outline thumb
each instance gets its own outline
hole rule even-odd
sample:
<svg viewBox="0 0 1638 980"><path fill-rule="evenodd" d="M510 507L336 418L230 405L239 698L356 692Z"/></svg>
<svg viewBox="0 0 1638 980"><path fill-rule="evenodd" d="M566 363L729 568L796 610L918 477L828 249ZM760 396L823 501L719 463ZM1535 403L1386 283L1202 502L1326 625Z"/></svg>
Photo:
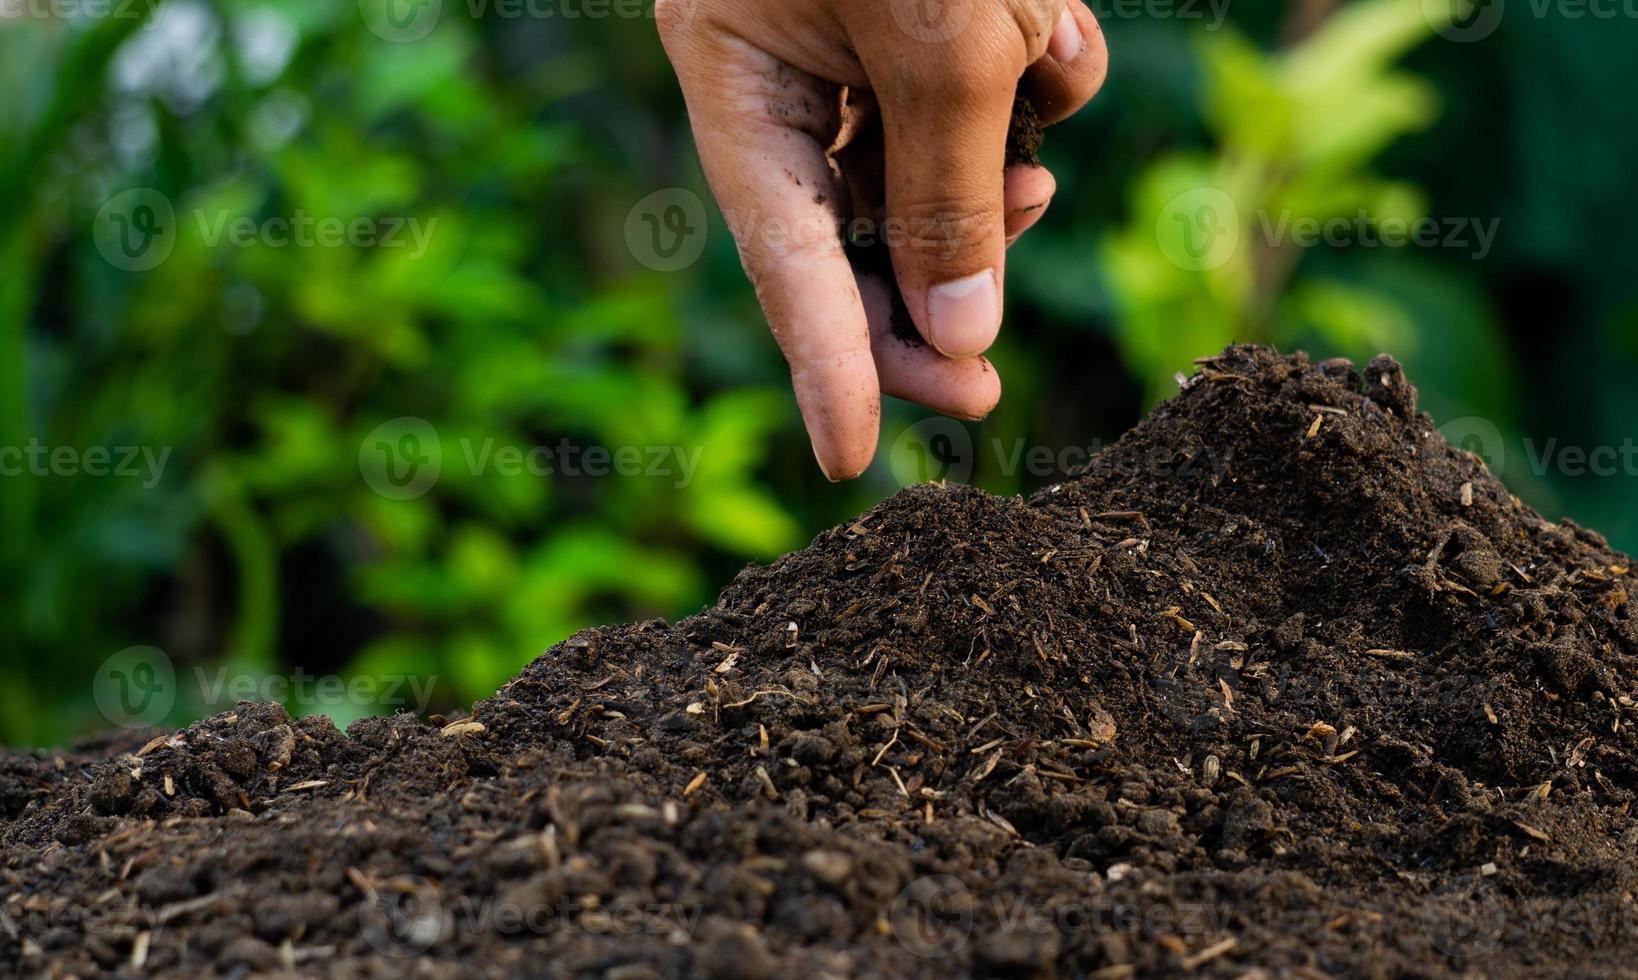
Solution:
<svg viewBox="0 0 1638 980"><path fill-rule="evenodd" d="M1000 328L1006 247L1005 174L1006 144L1019 77L1050 38L1050 19L1040 33L1020 30L1020 21L998 4L988 9L1000 16L977 16L958 37L900 59L888 79L872 78L881 110L885 143L888 223L886 230L902 295L923 339L949 357L976 356L992 346Z"/></svg>

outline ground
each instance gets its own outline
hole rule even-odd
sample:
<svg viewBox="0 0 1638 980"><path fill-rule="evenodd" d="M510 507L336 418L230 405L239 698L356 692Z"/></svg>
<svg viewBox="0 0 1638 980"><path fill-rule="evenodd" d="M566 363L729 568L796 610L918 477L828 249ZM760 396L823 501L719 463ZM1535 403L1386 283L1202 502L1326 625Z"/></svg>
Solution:
<svg viewBox="0 0 1638 980"><path fill-rule="evenodd" d="M548 651L501 691L459 718L366 720L347 730L250 703L181 731L1 757L0 970L8 974L299 970L345 976L1095 976L1618 976L1634 955L1637 619L1629 602L1630 563L1591 532L1530 512L1470 454L1445 445L1391 358L1365 367L1234 347L1202 363L1182 392L1075 477L1022 501L953 486L916 486L770 566L747 569L698 617L588 631Z"/></svg>

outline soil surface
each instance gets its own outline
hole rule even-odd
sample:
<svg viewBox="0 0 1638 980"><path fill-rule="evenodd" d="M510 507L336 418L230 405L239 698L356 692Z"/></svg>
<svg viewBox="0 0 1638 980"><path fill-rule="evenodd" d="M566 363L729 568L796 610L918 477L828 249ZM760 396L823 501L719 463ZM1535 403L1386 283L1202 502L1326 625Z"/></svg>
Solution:
<svg viewBox="0 0 1638 980"><path fill-rule="evenodd" d="M1473 455L1445 445L1391 358L1365 367L1231 347L1082 474L1025 501L939 484L909 489L800 552L741 573L713 608L685 620L591 630L551 649L467 718L361 720L346 731L250 702L182 731L0 758L0 974L295 972L346 976L840 977L861 976L1630 976L1635 942L1638 627L1627 560L1589 530L1548 522L1513 498Z"/></svg>

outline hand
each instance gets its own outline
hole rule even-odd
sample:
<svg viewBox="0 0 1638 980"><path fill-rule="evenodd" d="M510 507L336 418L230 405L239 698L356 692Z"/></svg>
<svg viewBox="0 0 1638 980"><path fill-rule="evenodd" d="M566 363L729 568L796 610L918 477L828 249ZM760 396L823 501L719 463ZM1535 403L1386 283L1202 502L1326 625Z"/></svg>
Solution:
<svg viewBox="0 0 1638 980"><path fill-rule="evenodd" d="M883 391L960 418L981 419L999 402L1000 380L983 355L999 331L1006 245L1037 221L1056 188L1052 176L1037 165L1004 165L1015 92L1029 95L1044 124L1067 118L1091 98L1106 75L1107 54L1096 18L1080 0L658 0L661 36L682 86L706 176L738 244L743 263L792 372L794 388L820 466L833 481L859 476L875 456ZM891 251L891 284L850 263L843 240L862 232L885 239ZM893 331L894 289L913 323L910 343Z"/></svg>

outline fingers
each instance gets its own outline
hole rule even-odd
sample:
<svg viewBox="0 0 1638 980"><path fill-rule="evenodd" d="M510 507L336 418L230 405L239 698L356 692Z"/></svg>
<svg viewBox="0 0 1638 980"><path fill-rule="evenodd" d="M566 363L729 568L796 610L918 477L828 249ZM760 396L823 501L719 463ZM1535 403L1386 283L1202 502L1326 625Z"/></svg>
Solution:
<svg viewBox="0 0 1638 980"><path fill-rule="evenodd" d="M837 186L823 149L836 127L836 90L790 68L735 39L694 39L673 53L707 179L734 235L743 264L791 370L796 396L820 467L832 481L856 477L872 462L878 437L880 394L867 323L854 274L842 251L836 207Z"/></svg>
<svg viewBox="0 0 1638 980"><path fill-rule="evenodd" d="M1034 103L1043 124L1050 125L1064 120L1086 105L1101 87L1107 75L1108 53L1101 28L1094 15L1081 0L1070 0L1054 30L1045 55L1030 66L1024 77L1025 90Z"/></svg>
<svg viewBox="0 0 1638 980"><path fill-rule="evenodd" d="M904 300L921 335L938 351L950 357L971 357L991 346L1000 327L1006 239L1004 189L1005 149L1017 81L1037 50L1045 47L1048 30L1039 32L1039 43L1001 4L987 7L954 43L927 46L934 54L880 64L862 52L880 105L885 143L887 206L895 271Z"/></svg>
<svg viewBox="0 0 1638 980"><path fill-rule="evenodd" d="M986 417L998 403L1001 395L1000 378L989 361L981 357L954 359L944 357L925 344L907 342L895 333L891 321L893 306L890 286L879 278L869 275L860 277L859 286L870 324L871 341L882 391L956 418L976 420Z"/></svg>
<svg viewBox="0 0 1638 980"><path fill-rule="evenodd" d="M851 205L851 218L864 219L861 228L880 229L886 218L884 150L879 114L874 95L857 90L848 95L842 130L833 153L841 167ZM1009 247L1043 216L1056 190L1056 182L1052 174L1037 164L1016 164L1007 167L1004 180L1005 237Z"/></svg>
<svg viewBox="0 0 1638 980"><path fill-rule="evenodd" d="M1037 222L1056 188L1050 174L1033 167L1003 168L1014 94L1025 71L1044 120L1055 121L1085 102L1101 81L1106 57L1096 22L1079 0L970 0L956 36L867 5L855 11L862 23L760 24L766 31L691 30L677 0L660 0L660 32L682 83L706 175L722 208L772 329L790 365L797 398L820 464L831 479L854 477L869 465L877 443L882 389L963 418L982 417L1000 396L999 380L981 357L1000 329L1006 245ZM873 90L881 121L874 167L849 165L848 154L837 155L848 182L837 180L826 154L843 126L837 84ZM874 232L888 244L893 280L856 277L843 246L840 223L844 202L858 214L886 213ZM891 329L895 287L926 346L904 340ZM824 44L791 45L791 37L820 37ZM900 30L876 30L891 19Z"/></svg>
<svg viewBox="0 0 1638 980"><path fill-rule="evenodd" d="M1035 225L1045 213L1056 191L1056 180L1045 167L1029 165L1015 165L1007 169L1004 181L1004 197L1006 210L1005 231L1008 247L1025 232Z"/></svg>

